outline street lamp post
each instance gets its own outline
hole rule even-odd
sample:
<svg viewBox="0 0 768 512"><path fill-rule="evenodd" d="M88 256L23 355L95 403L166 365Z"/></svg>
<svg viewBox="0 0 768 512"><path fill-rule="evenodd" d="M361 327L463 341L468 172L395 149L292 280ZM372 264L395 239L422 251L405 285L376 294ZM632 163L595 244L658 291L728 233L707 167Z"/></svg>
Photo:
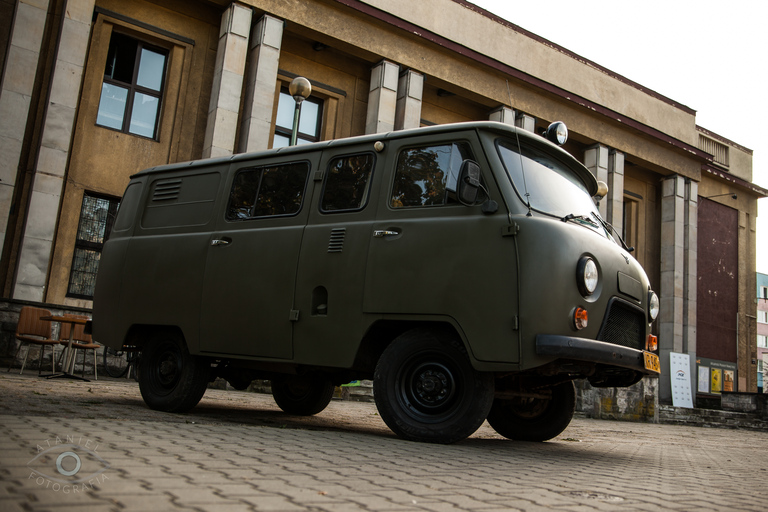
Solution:
<svg viewBox="0 0 768 512"><path fill-rule="evenodd" d="M296 102L295 107L292 129L290 141L290 146L296 145L300 117L301 103L310 96L312 87L309 80L303 77L297 77L289 84L289 92Z"/></svg>

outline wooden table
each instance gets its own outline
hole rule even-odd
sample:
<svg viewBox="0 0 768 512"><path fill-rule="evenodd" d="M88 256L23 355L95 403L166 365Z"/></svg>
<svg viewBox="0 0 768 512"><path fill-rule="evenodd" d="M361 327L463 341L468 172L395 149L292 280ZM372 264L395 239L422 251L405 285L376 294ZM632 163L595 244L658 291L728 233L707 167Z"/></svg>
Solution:
<svg viewBox="0 0 768 512"><path fill-rule="evenodd" d="M65 378L90 382L90 380L70 373L74 364L74 360L72 347L74 340L75 325L79 324L84 325L89 319L66 316L51 315L41 317L41 320L56 322L60 324L66 323L70 324L70 330L68 342L66 348L66 357L62 367L62 372L52 374L45 377L50 378Z"/></svg>

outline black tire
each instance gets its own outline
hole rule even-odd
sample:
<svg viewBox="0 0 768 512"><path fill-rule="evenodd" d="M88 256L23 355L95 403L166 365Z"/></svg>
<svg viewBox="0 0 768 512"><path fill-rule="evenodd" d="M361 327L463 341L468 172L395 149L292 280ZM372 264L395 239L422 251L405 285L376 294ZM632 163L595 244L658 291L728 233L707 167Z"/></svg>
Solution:
<svg viewBox="0 0 768 512"><path fill-rule="evenodd" d="M392 431L401 438L413 441L449 444L465 439L476 431L486 418L493 401L494 383L492 374L476 371L472 366L463 345L449 330L419 328L408 331L398 337L385 349L376 366L373 385L375 402L382 418Z"/></svg>
<svg viewBox="0 0 768 512"><path fill-rule="evenodd" d="M126 356L126 352L121 351L117 351L109 347L105 347L103 353L103 363L105 372L111 377L116 378L121 378L128 372L129 364Z"/></svg>
<svg viewBox="0 0 768 512"><path fill-rule="evenodd" d="M291 375L278 377L271 381L271 388L274 401L285 413L301 416L308 416L316 414L324 410L331 401L335 387L331 381L322 377L306 375L302 376Z"/></svg>
<svg viewBox="0 0 768 512"><path fill-rule="evenodd" d="M566 429L573 417L575 409L575 388L573 382L565 382L552 387L552 399L515 397L511 399L495 399L487 419L490 425L497 433L509 439L527 441L544 441L554 438Z"/></svg>
<svg viewBox="0 0 768 512"><path fill-rule="evenodd" d="M196 406L206 391L210 373L210 363L204 359L190 354L181 336L174 331L163 331L154 334L142 349L141 363L138 367L138 377L140 392L146 404L152 409L168 412L185 412Z"/></svg>

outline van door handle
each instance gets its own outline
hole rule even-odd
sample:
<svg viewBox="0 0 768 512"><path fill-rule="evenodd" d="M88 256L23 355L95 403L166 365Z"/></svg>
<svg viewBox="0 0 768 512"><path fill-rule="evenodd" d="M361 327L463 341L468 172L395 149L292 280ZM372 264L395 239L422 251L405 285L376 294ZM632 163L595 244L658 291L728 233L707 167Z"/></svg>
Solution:
<svg viewBox="0 0 768 512"><path fill-rule="evenodd" d="M231 239L227 238L222 238L224 239L213 239L211 242L211 246L222 246L227 245L231 243Z"/></svg>
<svg viewBox="0 0 768 512"><path fill-rule="evenodd" d="M379 238L381 238L391 236L396 236L400 234L398 231L390 230L374 230L373 236Z"/></svg>

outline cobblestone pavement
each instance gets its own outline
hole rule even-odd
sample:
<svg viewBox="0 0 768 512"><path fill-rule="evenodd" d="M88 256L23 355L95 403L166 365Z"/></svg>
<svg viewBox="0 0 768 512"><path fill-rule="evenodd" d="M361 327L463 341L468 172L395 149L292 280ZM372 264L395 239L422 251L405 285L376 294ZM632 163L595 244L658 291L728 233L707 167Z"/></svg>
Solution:
<svg viewBox="0 0 768 512"><path fill-rule="evenodd" d="M473 437L449 447L400 441L387 429L371 403L333 401L323 413L307 419L283 415L267 395L210 389L198 407L183 416L150 411L142 402L136 382L126 380L71 381L42 379L29 370L25 376L7 372L0 375L0 511L275 511L480 511L749 510L766 510L765 483L768 478L768 435L760 432L575 419L562 435L547 443L512 442L499 437L485 424Z"/></svg>

